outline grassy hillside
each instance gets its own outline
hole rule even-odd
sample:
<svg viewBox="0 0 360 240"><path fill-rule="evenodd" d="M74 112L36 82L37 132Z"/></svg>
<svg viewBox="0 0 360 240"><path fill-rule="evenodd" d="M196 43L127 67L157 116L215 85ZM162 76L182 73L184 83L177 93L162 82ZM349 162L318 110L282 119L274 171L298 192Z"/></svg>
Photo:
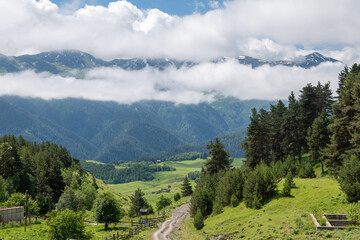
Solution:
<svg viewBox="0 0 360 240"><path fill-rule="evenodd" d="M155 179L151 181L146 182L140 181L121 184L115 184L109 185L114 189L119 192L129 195L132 195L137 188L141 188L146 195L145 196L151 204L155 204L155 203L160 196L160 194L152 194L152 192L156 192L162 188L168 188L169 184L171 187L170 193L163 193L164 195L169 197L172 199L174 194L181 191L180 187L183 179L189 172L196 171L200 171L206 160L202 159L196 159L198 160L179 161L171 162L167 161L166 165L176 168L176 171L164 172L160 172L154 173ZM236 166L241 166L243 159L239 158L235 158L233 165ZM192 181L193 187L196 184Z"/></svg>
<svg viewBox="0 0 360 240"><path fill-rule="evenodd" d="M280 192L259 210L247 209L242 201L237 208L228 207L224 209L223 213L209 218L205 220L205 227L198 231L193 226L192 219L187 218L181 227L182 230L176 231L174 235L175 239L205 239L206 236L215 236L222 235L230 239L331 239L360 239L360 230L326 231L322 231L316 232L314 225L309 215L315 209L319 209L321 213L345 213L348 205L345 199L345 195L342 193L336 180L328 177L323 178L309 179L295 179L296 188L291 191L291 197L284 197ZM279 190L282 190L283 181L278 186Z"/></svg>

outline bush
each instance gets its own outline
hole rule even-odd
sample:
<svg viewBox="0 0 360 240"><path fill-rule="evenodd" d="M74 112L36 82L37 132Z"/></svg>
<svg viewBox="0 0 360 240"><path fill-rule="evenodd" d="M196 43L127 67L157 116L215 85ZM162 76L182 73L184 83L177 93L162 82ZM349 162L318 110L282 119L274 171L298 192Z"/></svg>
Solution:
<svg viewBox="0 0 360 240"><path fill-rule="evenodd" d="M198 230L202 229L204 226L204 218L200 210L201 209L198 209L194 218L194 222L193 223L195 228Z"/></svg>
<svg viewBox="0 0 360 240"><path fill-rule="evenodd" d="M231 204L233 207L237 207L239 203L239 199L233 194L231 197Z"/></svg>
<svg viewBox="0 0 360 240"><path fill-rule="evenodd" d="M295 186L293 179L293 175L292 175L291 171L289 171L286 177L285 182L283 188L283 195L286 196L291 196L291 189L294 185Z"/></svg>
<svg viewBox="0 0 360 240"><path fill-rule="evenodd" d="M359 202L355 203L350 204L349 208L347 210L347 214L349 219L352 220L359 222L360 218L360 206Z"/></svg>
<svg viewBox="0 0 360 240"><path fill-rule="evenodd" d="M92 239L92 234L85 231L85 226L83 222L83 216L81 212L77 213L71 210L66 210L61 212L57 211L53 211L47 215L46 223L49 228L48 235L49 233L49 239L59 240L76 239Z"/></svg>
<svg viewBox="0 0 360 240"><path fill-rule="evenodd" d="M176 193L174 196L174 200L176 203L176 201L180 200L181 196L179 193Z"/></svg>
<svg viewBox="0 0 360 240"><path fill-rule="evenodd" d="M301 166L301 167L299 171L298 177L299 176L301 178L316 178L315 172L312 165L310 165L312 164L308 162Z"/></svg>
<svg viewBox="0 0 360 240"><path fill-rule="evenodd" d="M248 174L245 179L244 191L243 194L245 205L250 208L254 208L257 209L261 207L264 203L264 201L268 198L274 193L279 180L274 173L272 169L265 164L257 165L256 168L250 172Z"/></svg>
<svg viewBox="0 0 360 240"><path fill-rule="evenodd" d="M24 210L26 206L26 199L25 194L21 193L13 193L9 199L4 203L4 206L8 207L19 206L24 206ZM30 214L37 215L39 212L39 207L37 201L33 200L30 196L29 201L29 208Z"/></svg>
<svg viewBox="0 0 360 240"><path fill-rule="evenodd" d="M223 208L221 204L217 201L215 201L213 207L213 216L217 215L223 212Z"/></svg>
<svg viewBox="0 0 360 240"><path fill-rule="evenodd" d="M163 195L161 195L159 199L156 203L157 211L159 211L167 206L171 205L172 202L170 198L166 197Z"/></svg>
<svg viewBox="0 0 360 240"><path fill-rule="evenodd" d="M339 181L341 189L346 195L348 201L351 202L356 202L360 200L360 162L359 160L356 156L352 156L349 160L345 160L341 168L340 168L338 181Z"/></svg>

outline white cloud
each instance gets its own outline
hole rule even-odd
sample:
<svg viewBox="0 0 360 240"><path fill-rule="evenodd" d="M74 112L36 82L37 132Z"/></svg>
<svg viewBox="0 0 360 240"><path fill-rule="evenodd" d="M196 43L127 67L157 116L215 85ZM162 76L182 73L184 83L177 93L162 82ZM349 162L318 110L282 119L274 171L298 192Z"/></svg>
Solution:
<svg viewBox="0 0 360 240"><path fill-rule="evenodd" d="M295 59L318 48L326 55L340 60L349 65L360 61L360 1L354 0L292 0L241 0L225 1L222 8L216 8L202 15L198 13L183 17L173 16L156 9L143 10L124 0L109 3L108 7L98 6L86 6L76 11L62 11L48 0L0 0L0 53L8 55L16 55L63 49L75 49L91 53L97 57L106 59L140 57L163 57L202 61L224 56L246 55L266 59ZM217 65L205 63L189 69L171 69L161 72L151 69L132 72L116 69L98 69L90 71L85 79L81 81L47 74L37 74L30 72L0 76L1 87L0 94L11 94L49 99L54 98L77 97L98 100L112 100L123 103L149 99L166 100L182 103L194 103L211 100L211 95L203 93L216 91L221 94L245 99L256 98L271 99L286 98L290 91L297 91L309 82L331 81L334 90L337 86L337 74L342 68L342 64L325 64L309 70L294 68L264 66L254 69L231 62ZM82 0L74 0L68 9L74 8ZM217 1L209 1L213 7L217 7ZM304 46L304 50L296 49L297 44Z"/></svg>
<svg viewBox="0 0 360 240"><path fill-rule="evenodd" d="M99 57L108 59L126 57L153 57L164 56L173 58L205 60L225 55L229 56L239 55L262 56L268 58L289 58L297 55L296 45L302 44L307 51L319 47L326 51L335 50L326 46L341 46L341 49L349 48L358 49L360 45L360 16L357 12L360 8L360 1L354 0L315 0L237 0L224 2L224 8L217 8L202 15L196 13L192 15L183 17L171 16L156 9L141 10L129 2L125 1L110 2L107 7L99 6L86 6L76 11L64 13L48 0L37 1L33 0L0 0L0 36L0 53L12 55L62 49L76 49L89 52ZM350 58L345 50L340 56L344 59ZM217 1L209 1L213 7L218 6ZM77 5L82 0L74 0L72 4ZM194 3L203 3L201 0Z"/></svg>
<svg viewBox="0 0 360 240"><path fill-rule="evenodd" d="M121 69L105 68L100 68L92 70L86 74L85 79L79 80L72 78L66 78L46 73L37 74L30 71L13 74L7 74L0 77L0 95L16 95L24 97L37 97L45 99L82 98L91 100L114 101L127 104L142 100L160 100L186 104L203 102L212 100L214 94L220 94L224 96L232 96L241 99L286 99L291 91L297 92L308 83L316 85L319 80L323 84L330 81L334 93L337 87L337 74L344 66L339 63L324 63L317 67L308 70L297 67L293 68L281 66L271 67L267 65L254 69L248 66L240 65L234 59L223 63L216 64L212 63L204 63L191 68L183 68L179 69L171 68L164 71L160 71L150 68L139 71L126 71Z"/></svg>
<svg viewBox="0 0 360 240"><path fill-rule="evenodd" d="M220 5L218 1L210 1L208 4L210 7L214 9L219 8Z"/></svg>

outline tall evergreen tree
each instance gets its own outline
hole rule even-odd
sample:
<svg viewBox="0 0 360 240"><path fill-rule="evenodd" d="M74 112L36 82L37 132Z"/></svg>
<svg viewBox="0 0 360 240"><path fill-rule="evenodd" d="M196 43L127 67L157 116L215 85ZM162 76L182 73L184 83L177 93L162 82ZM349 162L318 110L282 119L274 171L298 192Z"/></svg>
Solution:
<svg viewBox="0 0 360 240"><path fill-rule="evenodd" d="M188 177L185 177L185 178L182 184L181 189L182 195L183 197L190 196L191 196L192 192L193 192L192 187L189 181Z"/></svg>
<svg viewBox="0 0 360 240"><path fill-rule="evenodd" d="M360 143L360 138L358 134L360 130L359 122L360 118L360 103L359 99L360 85L360 68L356 64L352 67L354 68L346 69L340 74L338 94L338 102L333 104L333 109L332 122L329 127L332 134L331 141L327 149L326 154L328 158L327 163L333 173L337 174L344 160L349 158L353 153L359 156L360 149L358 147Z"/></svg>
<svg viewBox="0 0 360 240"><path fill-rule="evenodd" d="M309 128L307 137L308 145L310 150L311 158L313 162L321 162L322 166L322 172L324 172L324 158L322 153L330 142L330 135L331 135L330 131L328 127L330 121L326 115L325 109L314 121L311 128Z"/></svg>
<svg viewBox="0 0 360 240"><path fill-rule="evenodd" d="M211 158L205 163L206 171L212 174L216 173L222 170L228 170L231 166L233 159L231 159L228 153L224 150L224 146L223 145L217 137L214 144L212 141L207 147L210 151Z"/></svg>
<svg viewBox="0 0 360 240"><path fill-rule="evenodd" d="M261 109L259 113L257 111L254 107L252 110L252 115L250 118L250 123L247 130L247 136L244 140L242 144L242 148L246 149L245 157L246 155L246 163L249 167L253 168L262 162L269 163L270 159L270 144L269 140L270 136L269 115L265 110Z"/></svg>

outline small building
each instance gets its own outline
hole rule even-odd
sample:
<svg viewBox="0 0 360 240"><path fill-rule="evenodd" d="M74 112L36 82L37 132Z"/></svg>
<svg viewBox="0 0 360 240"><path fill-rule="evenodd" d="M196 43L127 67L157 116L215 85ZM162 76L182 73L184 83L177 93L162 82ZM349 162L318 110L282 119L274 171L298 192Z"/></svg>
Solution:
<svg viewBox="0 0 360 240"><path fill-rule="evenodd" d="M24 207L22 206L16 206L18 207L13 207L0 209L0 222L18 221L24 218Z"/></svg>
<svg viewBox="0 0 360 240"><path fill-rule="evenodd" d="M161 163L161 160L157 159L159 160L156 160L156 163Z"/></svg>

